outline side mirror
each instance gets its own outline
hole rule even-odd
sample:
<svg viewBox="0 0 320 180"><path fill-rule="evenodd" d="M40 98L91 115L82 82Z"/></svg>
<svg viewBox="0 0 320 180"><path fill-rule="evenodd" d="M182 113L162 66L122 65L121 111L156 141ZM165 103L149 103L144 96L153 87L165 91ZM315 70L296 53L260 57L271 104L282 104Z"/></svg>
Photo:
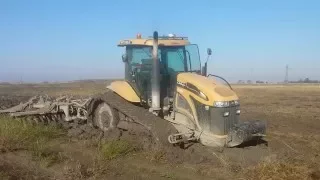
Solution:
<svg viewBox="0 0 320 180"><path fill-rule="evenodd" d="M123 54L122 56L122 60L123 62L127 62L128 60L128 58L126 54Z"/></svg>
<svg viewBox="0 0 320 180"><path fill-rule="evenodd" d="M212 49L211 48L207 48L207 56L208 54L207 59L203 67L202 68L202 72L201 72L203 76L207 76L207 63L209 59L209 58L212 54Z"/></svg>
<svg viewBox="0 0 320 180"><path fill-rule="evenodd" d="M212 52L211 48L207 48L207 54L209 57L212 53Z"/></svg>

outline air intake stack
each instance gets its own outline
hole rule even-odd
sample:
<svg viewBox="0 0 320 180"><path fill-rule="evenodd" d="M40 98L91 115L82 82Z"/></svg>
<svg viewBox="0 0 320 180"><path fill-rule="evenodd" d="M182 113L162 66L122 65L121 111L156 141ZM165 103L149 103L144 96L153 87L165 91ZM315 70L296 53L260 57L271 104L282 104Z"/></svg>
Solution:
<svg viewBox="0 0 320 180"><path fill-rule="evenodd" d="M160 68L158 56L158 33L156 30L153 34L153 51L152 56L153 60L152 67L152 77L151 81L152 85L152 105L151 109L153 112L157 112L161 109L160 106Z"/></svg>

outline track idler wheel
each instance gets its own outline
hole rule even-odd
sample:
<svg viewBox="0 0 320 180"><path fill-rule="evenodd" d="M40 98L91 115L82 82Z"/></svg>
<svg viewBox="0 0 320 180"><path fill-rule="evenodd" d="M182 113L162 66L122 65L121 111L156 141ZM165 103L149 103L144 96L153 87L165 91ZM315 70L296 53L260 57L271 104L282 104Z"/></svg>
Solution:
<svg viewBox="0 0 320 180"><path fill-rule="evenodd" d="M99 104L95 110L93 121L94 125L104 131L108 131L115 128L119 122L120 118L119 117L119 112L115 109L109 106L107 103L103 102Z"/></svg>

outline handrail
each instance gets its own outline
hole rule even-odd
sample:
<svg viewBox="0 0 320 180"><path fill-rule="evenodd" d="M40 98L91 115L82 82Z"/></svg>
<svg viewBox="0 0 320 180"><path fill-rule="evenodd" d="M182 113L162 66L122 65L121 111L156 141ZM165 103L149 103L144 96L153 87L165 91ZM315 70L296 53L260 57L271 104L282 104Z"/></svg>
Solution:
<svg viewBox="0 0 320 180"><path fill-rule="evenodd" d="M229 86L232 91L233 89L227 80L219 76L211 74L210 74L208 75L207 76L207 77L211 76L219 78L226 82L228 86Z"/></svg>

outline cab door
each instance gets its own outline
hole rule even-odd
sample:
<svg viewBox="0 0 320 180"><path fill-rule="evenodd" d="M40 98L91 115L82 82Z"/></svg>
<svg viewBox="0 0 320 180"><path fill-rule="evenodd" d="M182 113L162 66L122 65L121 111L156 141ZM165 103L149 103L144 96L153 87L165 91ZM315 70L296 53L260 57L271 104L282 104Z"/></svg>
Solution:
<svg viewBox="0 0 320 180"><path fill-rule="evenodd" d="M128 57L128 61L126 65L126 73L125 78L137 93L143 100L147 101L148 97L148 96L151 92L151 86L152 64L152 58L150 53L151 49L150 47L127 47L126 49L126 53Z"/></svg>

